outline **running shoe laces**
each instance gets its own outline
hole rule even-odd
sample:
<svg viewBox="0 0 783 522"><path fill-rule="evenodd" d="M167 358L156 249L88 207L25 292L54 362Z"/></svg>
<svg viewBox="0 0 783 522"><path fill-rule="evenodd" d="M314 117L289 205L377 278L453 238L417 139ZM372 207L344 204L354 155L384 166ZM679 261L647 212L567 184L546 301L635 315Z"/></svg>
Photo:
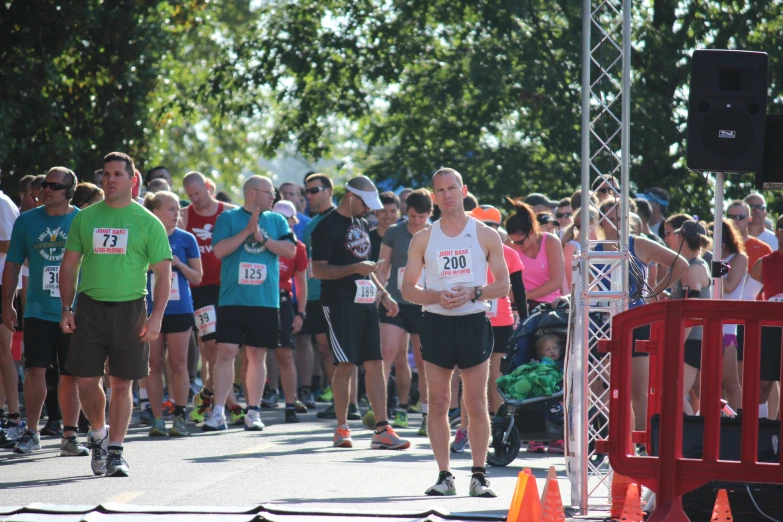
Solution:
<svg viewBox="0 0 783 522"><path fill-rule="evenodd" d="M469 494L476 497L496 497L497 495L491 487L489 481L484 473L476 473L472 476Z"/></svg>

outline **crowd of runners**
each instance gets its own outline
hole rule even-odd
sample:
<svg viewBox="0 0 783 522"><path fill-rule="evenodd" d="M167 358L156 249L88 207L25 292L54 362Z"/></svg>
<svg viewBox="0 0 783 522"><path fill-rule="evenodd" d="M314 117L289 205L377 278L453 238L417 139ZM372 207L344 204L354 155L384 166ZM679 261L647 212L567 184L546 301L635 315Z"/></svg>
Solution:
<svg viewBox="0 0 783 522"><path fill-rule="evenodd" d="M360 175L346 181L343 196L336 201L334 180L322 173L308 173L301 185L289 181L276 188L267 176L246 177L240 201L234 203L200 172L188 172L176 188L167 169L157 166L142 176L128 154L110 153L88 183L66 167L53 167L46 175L21 178L16 201L0 191L0 268L2 272L2 316L0 362L1 447L25 455L41 449L40 436L61 437L61 456L88 456L95 475L129 476L122 445L135 407L150 436L186 437L198 430L220 432L232 423L252 432L264 430L263 409L284 406L286 423L300 422L297 415L322 405L317 417L335 422L334 447L352 448L350 421L360 421L372 431L372 449L406 450L411 443L395 431L409 428L408 413L421 412L422 420L415 433L430 440L440 474L427 495L455 495L448 455L471 448L473 464L468 492L475 496L496 496L485 475L491 418L503 403L494 385L511 333L534 307L571 295L582 232L596 239L614 239L623 206L631 210L632 308L660 299L711 298L711 225L684 213L671 213L668 191L654 186L622 202L618 183L598 178L587 196L578 191L555 200L537 192L513 201L505 218L500 208L480 203L456 170L442 168L433 174L431 187L379 193L372 180ZM720 258L728 262L722 298L783 300L783 255L779 250L783 221L770 222L763 196L754 193L726 205ZM781 329L762 330L760 417L778 412ZM727 405L738 411L741 404L743 333L741 326L725 324L723 384ZM701 330L692 328L685 343L685 411L698 413ZM633 403L637 431L646 429L647 354L634 352ZM17 369L11 354L13 332L22 331L24 419L21 415ZM563 441L529 442L529 452L563 453ZM452 438L450 423L458 415L463 422ZM583 197L589 198L587 223L581 211ZM633 338L645 339L650 329L639 328Z"/></svg>

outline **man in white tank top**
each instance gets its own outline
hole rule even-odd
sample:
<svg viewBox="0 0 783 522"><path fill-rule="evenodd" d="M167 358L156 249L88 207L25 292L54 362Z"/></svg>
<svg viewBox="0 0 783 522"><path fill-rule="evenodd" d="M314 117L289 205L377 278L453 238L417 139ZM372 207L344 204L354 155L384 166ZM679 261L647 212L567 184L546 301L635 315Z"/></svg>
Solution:
<svg viewBox="0 0 783 522"><path fill-rule="evenodd" d="M468 190L457 171L443 167L433 175L434 200L441 210L441 219L414 236L411 243L401 289L404 300L423 305L424 314L420 336L422 356L427 377L429 402L428 433L440 473L436 484L426 490L427 495L456 495L453 475L449 471L449 446L450 430L448 419L453 368L458 366L462 373L464 398L470 420L469 437L473 458L472 475L469 492L471 496L496 497L486 478L485 460L489 443L490 425L487 400L488 366L494 340L490 323L486 316L489 300L508 296L510 287L508 270L505 263L501 241L497 232L467 215L464 210L463 200ZM487 266L495 281L487 285ZM418 284L423 269L425 277L425 288Z"/></svg>

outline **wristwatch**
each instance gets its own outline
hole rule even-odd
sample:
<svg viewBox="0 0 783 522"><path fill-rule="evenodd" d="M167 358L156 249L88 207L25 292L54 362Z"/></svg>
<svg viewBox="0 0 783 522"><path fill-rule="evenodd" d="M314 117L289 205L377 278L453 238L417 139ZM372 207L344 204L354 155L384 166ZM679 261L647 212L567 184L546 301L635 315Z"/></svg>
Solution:
<svg viewBox="0 0 783 522"><path fill-rule="evenodd" d="M260 246L264 246L268 241L270 239L268 234L262 228L262 232L261 233L264 240L263 241Z"/></svg>
<svg viewBox="0 0 783 522"><path fill-rule="evenodd" d="M471 301L475 303L478 299L479 300L483 293L481 287L475 287L475 296Z"/></svg>
<svg viewBox="0 0 783 522"><path fill-rule="evenodd" d="M71 312L75 311L74 310L72 306L63 306L61 309L61 313L64 313L68 311Z"/></svg>
<svg viewBox="0 0 783 522"><path fill-rule="evenodd" d="M306 320L307 316L306 312L301 312L297 311L296 313L295 311L295 316L299 316L300 317L304 320Z"/></svg>

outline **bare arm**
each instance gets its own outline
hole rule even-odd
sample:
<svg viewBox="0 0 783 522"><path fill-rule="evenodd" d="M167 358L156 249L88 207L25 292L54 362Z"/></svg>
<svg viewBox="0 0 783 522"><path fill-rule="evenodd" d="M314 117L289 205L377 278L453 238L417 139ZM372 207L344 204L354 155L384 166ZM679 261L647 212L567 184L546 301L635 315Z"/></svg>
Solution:
<svg viewBox="0 0 783 522"><path fill-rule="evenodd" d="M150 316L162 318L169 298L171 287L171 261L164 260L149 266L155 277L156 283L153 292L152 300L153 306Z"/></svg>
<svg viewBox="0 0 783 522"><path fill-rule="evenodd" d="M743 280L747 273L748 257L740 253L737 253L732 259L728 273L725 277L723 283L723 289L724 293L730 293L736 290Z"/></svg>
<svg viewBox="0 0 783 522"><path fill-rule="evenodd" d="M557 290L562 288L564 276L564 264L562 246L558 240L553 236L545 233L541 248L545 248L548 261L550 278L547 282L534 289L527 289L527 298L530 300L536 300Z"/></svg>
<svg viewBox="0 0 783 522"><path fill-rule="evenodd" d="M306 309L307 298L308 294L306 270L294 272L296 288L297 308L300 313L304 313Z"/></svg>
<svg viewBox="0 0 783 522"><path fill-rule="evenodd" d="M63 259L60 266L59 275L59 285L62 307L72 306L74 302L78 273L82 258L82 253L73 251L65 250ZM68 334L73 333L76 327L73 311L66 311L62 313L60 326L64 333Z"/></svg>
<svg viewBox="0 0 783 522"><path fill-rule="evenodd" d="M0 253L7 253L10 246L10 240L5 240L7 241L0 241Z"/></svg>
<svg viewBox="0 0 783 522"><path fill-rule="evenodd" d="M188 258L187 263L183 263L178 257L173 255L172 266L178 268L189 283L193 285L197 285L200 283L203 276L203 272L202 263L200 258Z"/></svg>
<svg viewBox="0 0 783 522"><path fill-rule="evenodd" d="M221 240L216 244L213 245L213 252L218 259L221 259L237 250L248 237L258 231L258 220L260 212L257 208L251 215L246 226L243 229L233 236Z"/></svg>
<svg viewBox="0 0 783 522"><path fill-rule="evenodd" d="M12 308L13 302L18 284L19 280L19 274L22 265L10 262L6 260L3 272L2 281L2 306L4 311L7 308Z"/></svg>
<svg viewBox="0 0 783 522"><path fill-rule="evenodd" d="M570 242L563 246L564 272L565 283L564 287L565 291L564 294L570 294L572 282L572 268L575 252L576 254L576 247Z"/></svg>
<svg viewBox="0 0 783 522"><path fill-rule="evenodd" d="M750 273L750 276L755 280L761 283L762 281L762 264L763 262L761 257L754 264Z"/></svg>
<svg viewBox="0 0 783 522"><path fill-rule="evenodd" d="M180 209L179 213L178 226L180 228L184 230L188 229L187 228L188 220L188 214L187 207Z"/></svg>
<svg viewBox="0 0 783 522"><path fill-rule="evenodd" d="M385 287L389 280L391 269L391 262L392 248L382 243L379 256L378 269L375 271L380 283Z"/></svg>
<svg viewBox="0 0 783 522"><path fill-rule="evenodd" d="M415 234L412 240L409 248L407 264L403 276L401 291L403 297L406 301L423 305L439 304L441 299L442 292L429 289L425 289L417 285L424 266L424 255L429 239L430 229L428 228Z"/></svg>
<svg viewBox="0 0 783 522"><path fill-rule="evenodd" d="M659 279L653 290L656 295L662 292L668 287L683 277L689 267L688 263L682 256L671 250L655 242L642 237L634 237L635 253L642 263L647 264L651 262L655 262L661 267L668 267L672 265L670 278L667 272L663 270L659 271Z"/></svg>
<svg viewBox="0 0 783 522"><path fill-rule="evenodd" d="M263 245L271 252L281 257L292 258L296 255L296 247L295 243L287 239L276 240L272 239L268 239Z"/></svg>
<svg viewBox="0 0 783 522"><path fill-rule="evenodd" d="M313 277L322 280L330 280L339 279L359 273L359 265L365 264L375 266L374 263L368 261L341 266L328 264L328 261L312 261L312 267Z"/></svg>

